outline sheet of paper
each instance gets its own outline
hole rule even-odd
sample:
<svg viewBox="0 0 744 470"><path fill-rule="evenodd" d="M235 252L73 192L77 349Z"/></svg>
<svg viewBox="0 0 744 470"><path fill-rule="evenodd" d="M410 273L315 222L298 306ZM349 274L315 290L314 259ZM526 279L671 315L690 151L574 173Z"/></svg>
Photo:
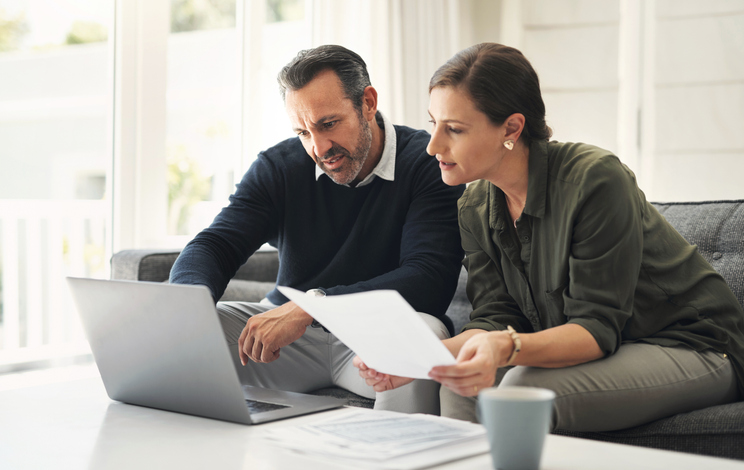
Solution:
<svg viewBox="0 0 744 470"><path fill-rule="evenodd" d="M311 424L268 429L262 437L275 445L290 449L320 459L328 459L346 465L350 468L366 468L398 470L422 468L488 452L488 444L484 427L477 424L430 415L410 414L355 408L350 408L345 414Z"/></svg>
<svg viewBox="0 0 744 470"><path fill-rule="evenodd" d="M455 359L418 314L396 290L381 290L334 296L316 297L288 287L277 287L285 296L299 305L358 355L370 367L382 373L414 378L428 378L428 373L433 366L455 364Z"/></svg>

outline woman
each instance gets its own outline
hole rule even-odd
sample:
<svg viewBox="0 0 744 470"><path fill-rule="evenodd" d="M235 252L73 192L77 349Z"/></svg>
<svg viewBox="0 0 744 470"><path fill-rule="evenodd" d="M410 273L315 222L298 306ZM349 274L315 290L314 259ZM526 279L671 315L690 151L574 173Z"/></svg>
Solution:
<svg viewBox="0 0 744 470"><path fill-rule="evenodd" d="M442 415L474 421L477 391L495 384L545 387L556 391L553 428L578 431L604 431L626 428L682 412L738 400L744 388L744 311L720 275L668 224L637 187L634 174L609 152L587 144L551 142L537 75L528 61L517 49L487 42L459 52L436 72L430 82L430 113L433 127L428 152L438 160L445 184L471 183L457 205L468 276L467 291L474 310L462 333L443 342L457 359L457 365L434 367L429 376L442 384ZM356 358L361 375L379 392L400 386L411 380L378 373Z"/></svg>

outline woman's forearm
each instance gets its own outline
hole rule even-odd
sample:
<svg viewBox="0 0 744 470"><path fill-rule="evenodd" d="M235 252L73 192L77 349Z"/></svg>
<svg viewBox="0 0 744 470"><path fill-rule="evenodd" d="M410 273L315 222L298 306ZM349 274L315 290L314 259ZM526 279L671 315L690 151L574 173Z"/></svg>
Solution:
<svg viewBox="0 0 744 470"><path fill-rule="evenodd" d="M519 334L521 341L521 350L515 359L514 364L547 368L556 368L572 366L602 358L604 355L593 336L582 326L575 324L565 324L535 333Z"/></svg>
<svg viewBox="0 0 744 470"><path fill-rule="evenodd" d="M566 367L596 360L604 356L595 339L586 329L579 325L573 324L566 324L535 333L520 333L521 349L512 365L519 365L549 368L555 368ZM485 334L492 338L494 345L494 350L502 351L501 357L495 358L499 367L505 366L513 350L513 343L510 335L505 331L487 331L473 328L442 342L457 359L463 345L471 338L480 334Z"/></svg>

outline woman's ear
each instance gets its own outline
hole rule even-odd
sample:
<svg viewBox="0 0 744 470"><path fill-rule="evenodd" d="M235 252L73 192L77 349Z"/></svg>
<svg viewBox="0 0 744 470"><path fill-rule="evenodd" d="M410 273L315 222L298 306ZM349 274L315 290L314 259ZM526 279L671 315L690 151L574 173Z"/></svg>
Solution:
<svg viewBox="0 0 744 470"><path fill-rule="evenodd" d="M524 128L526 120L523 114L519 113L514 113L505 120L503 125L506 133L505 140L512 140L515 142L517 142Z"/></svg>

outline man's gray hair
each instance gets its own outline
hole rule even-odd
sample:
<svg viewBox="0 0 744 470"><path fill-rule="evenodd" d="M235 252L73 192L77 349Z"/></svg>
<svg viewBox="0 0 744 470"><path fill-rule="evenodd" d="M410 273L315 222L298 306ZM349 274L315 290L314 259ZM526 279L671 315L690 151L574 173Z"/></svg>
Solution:
<svg viewBox="0 0 744 470"><path fill-rule="evenodd" d="M303 50L280 71L277 78L282 99L285 99L287 90L296 91L301 89L306 85L319 73L326 70L333 70L340 80L346 96L351 101L357 110L361 109L365 88L371 84L364 60L354 52L338 45L324 45L313 49Z"/></svg>

